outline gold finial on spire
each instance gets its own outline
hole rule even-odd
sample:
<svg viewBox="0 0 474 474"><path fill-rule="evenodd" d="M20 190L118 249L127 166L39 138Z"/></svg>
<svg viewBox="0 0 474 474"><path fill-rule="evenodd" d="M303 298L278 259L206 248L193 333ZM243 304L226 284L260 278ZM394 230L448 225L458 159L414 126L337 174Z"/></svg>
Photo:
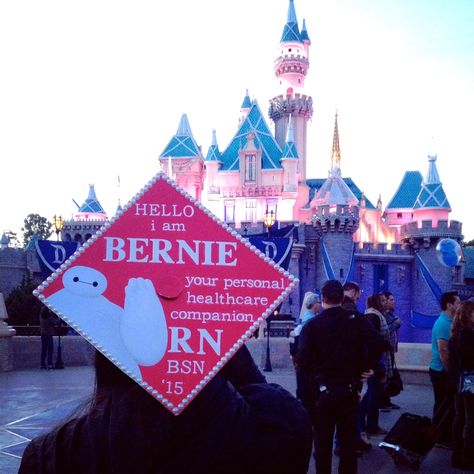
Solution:
<svg viewBox="0 0 474 474"><path fill-rule="evenodd" d="M333 143L331 159L331 171L333 171L340 168L341 155L340 150L339 142L338 125L338 113L336 109L335 120L334 132L333 139Z"/></svg>

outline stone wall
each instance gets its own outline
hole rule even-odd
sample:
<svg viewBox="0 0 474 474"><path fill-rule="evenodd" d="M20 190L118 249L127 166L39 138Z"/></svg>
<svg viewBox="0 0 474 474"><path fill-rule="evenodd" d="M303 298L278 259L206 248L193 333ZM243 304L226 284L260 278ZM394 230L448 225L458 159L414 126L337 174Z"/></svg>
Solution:
<svg viewBox="0 0 474 474"><path fill-rule="evenodd" d="M3 293L6 298L10 292L21 284L23 279L27 277L40 277L40 269L35 250L28 250L12 248L0 249L0 293Z"/></svg>
<svg viewBox="0 0 474 474"><path fill-rule="evenodd" d="M39 368L40 366L41 342L40 336L15 336L12 338L13 366L13 370ZM87 341L80 336L67 336L61 338L62 358L65 367L72 366L76 366L89 365L93 364L93 359L94 349ZM58 338L55 336L54 341L53 366L55 364L57 353Z"/></svg>
<svg viewBox="0 0 474 474"><path fill-rule="evenodd" d="M0 292L4 294L5 297L22 282L23 278L29 276L27 261L27 256L25 251L21 249L6 248L0 250Z"/></svg>

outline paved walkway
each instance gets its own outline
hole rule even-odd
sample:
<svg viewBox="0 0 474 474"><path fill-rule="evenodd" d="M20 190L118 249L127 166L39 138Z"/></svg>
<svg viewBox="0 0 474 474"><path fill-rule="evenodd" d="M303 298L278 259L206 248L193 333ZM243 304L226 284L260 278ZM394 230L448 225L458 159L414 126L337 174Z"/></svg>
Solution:
<svg viewBox="0 0 474 474"><path fill-rule="evenodd" d="M0 374L0 474L12 474L17 472L23 450L30 439L58 424L62 420L67 419L80 405L85 403L93 388L93 369L89 367L73 367L55 371L26 370ZM407 385L404 390L395 400L403 409L386 413L381 413L380 424L387 429L393 425L403 411L429 416L432 406L432 398L431 387L424 385ZM381 438L372 438L373 449L361 458L359 464L359 472L365 474L411 472L408 468L396 467L388 454L376 447ZM463 472L450 467L450 451L435 447L427 456L418 472L423 473L438 473ZM269 382L279 383L294 394L295 382L292 370L281 370L265 373ZM308 474L314 474L314 464L312 460ZM337 458L334 458L333 472L337 472Z"/></svg>

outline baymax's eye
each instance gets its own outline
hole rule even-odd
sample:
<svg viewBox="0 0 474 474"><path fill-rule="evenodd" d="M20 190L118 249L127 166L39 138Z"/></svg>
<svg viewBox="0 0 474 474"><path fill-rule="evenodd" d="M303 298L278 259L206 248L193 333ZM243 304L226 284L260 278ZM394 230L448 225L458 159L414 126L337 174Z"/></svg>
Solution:
<svg viewBox="0 0 474 474"><path fill-rule="evenodd" d="M77 276L73 278L73 282L78 282L79 280L79 279Z"/></svg>
<svg viewBox="0 0 474 474"><path fill-rule="evenodd" d="M97 287L98 286L98 282L94 281L93 284L94 287Z"/></svg>

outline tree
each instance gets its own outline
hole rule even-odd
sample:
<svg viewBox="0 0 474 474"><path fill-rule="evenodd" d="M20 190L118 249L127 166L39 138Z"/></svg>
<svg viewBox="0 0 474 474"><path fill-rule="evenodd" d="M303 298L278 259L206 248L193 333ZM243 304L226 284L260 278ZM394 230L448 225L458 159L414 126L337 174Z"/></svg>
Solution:
<svg viewBox="0 0 474 474"><path fill-rule="evenodd" d="M466 242L464 242L464 246L470 247L474 247L474 239L471 240Z"/></svg>
<svg viewBox="0 0 474 474"><path fill-rule="evenodd" d="M43 217L38 214L29 214L24 220L24 227L22 227L23 237L23 243L25 248L32 238L34 236L38 236L39 239L47 239L52 233L52 223L48 221L45 217Z"/></svg>
<svg viewBox="0 0 474 474"><path fill-rule="evenodd" d="M32 294L38 283L33 281L31 278L25 277L20 285L11 292L6 299L5 303L8 315L8 323L11 325L39 325L39 314L43 304Z"/></svg>

